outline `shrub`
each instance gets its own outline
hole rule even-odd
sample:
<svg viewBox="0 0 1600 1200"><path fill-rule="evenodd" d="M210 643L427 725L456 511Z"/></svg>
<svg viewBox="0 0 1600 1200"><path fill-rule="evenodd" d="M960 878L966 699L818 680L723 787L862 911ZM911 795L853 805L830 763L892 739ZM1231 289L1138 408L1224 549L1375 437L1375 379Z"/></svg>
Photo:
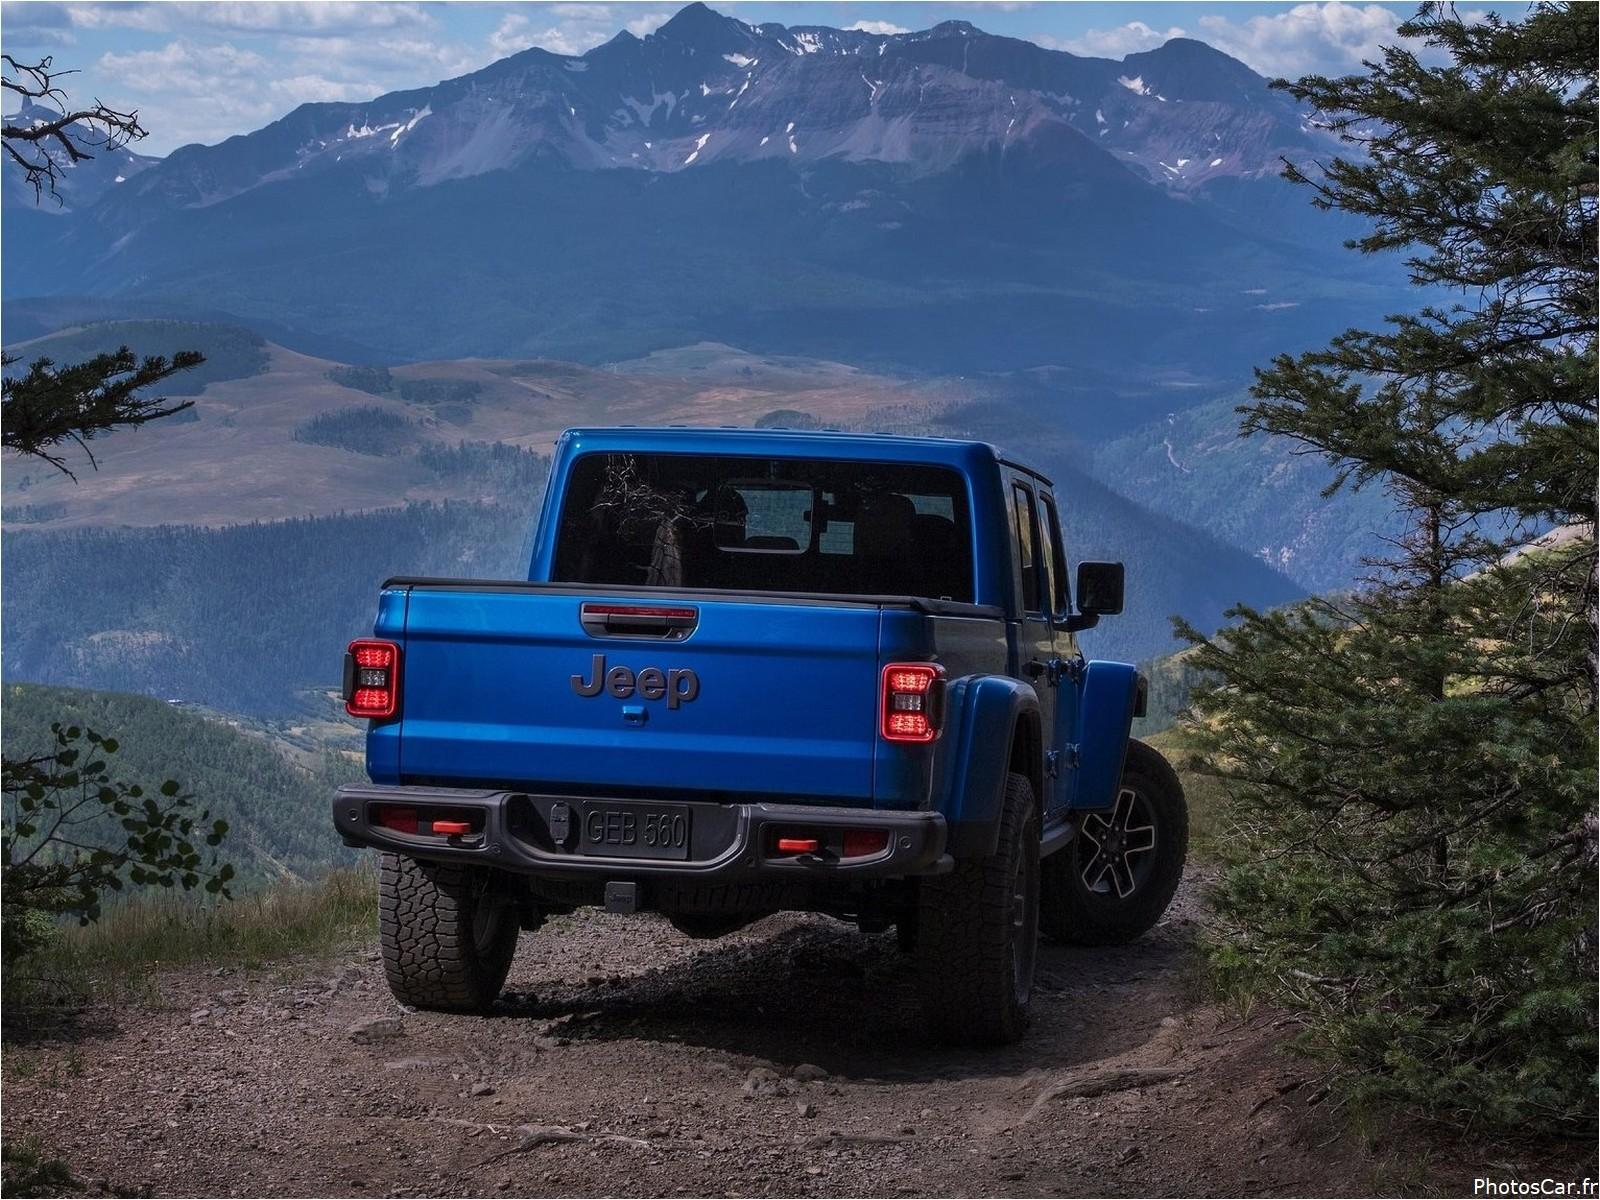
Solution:
<svg viewBox="0 0 1600 1200"><path fill-rule="evenodd" d="M118 742L91 729L53 724L54 751L32 757L0 760L0 790L3 794L4 820L0 830L0 948L6 970L48 942L52 918L75 918L83 926L99 919L103 898L129 885L189 891L199 888L225 898L235 868L218 860L215 851L228 831L227 823L198 810L176 781L167 780L153 790L113 778L108 764L119 748Z"/></svg>

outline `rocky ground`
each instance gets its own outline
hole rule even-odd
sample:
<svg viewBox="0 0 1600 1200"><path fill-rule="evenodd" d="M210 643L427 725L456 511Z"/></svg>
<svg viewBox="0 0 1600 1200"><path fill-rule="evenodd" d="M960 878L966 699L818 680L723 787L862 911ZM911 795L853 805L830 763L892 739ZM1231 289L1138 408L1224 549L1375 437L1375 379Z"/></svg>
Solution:
<svg viewBox="0 0 1600 1200"><path fill-rule="evenodd" d="M1468 1194L1475 1174L1563 1175L1549 1163L1513 1162L1479 1142L1468 1150L1388 1136L1374 1146L1356 1141L1313 1065L1282 1050L1291 1029L1279 1013L1224 1011L1201 1000L1191 965L1196 904L1189 886L1163 925L1136 945L1111 951L1044 947L1033 1031L1002 1051L948 1051L921 1034L908 966L889 935L868 938L827 918L778 916L717 942L692 942L658 919L578 913L524 938L502 1007L485 1019L405 1012L389 998L374 948L250 972L179 971L158 979L159 1001L88 1014L75 1039L10 1046L5 1060L5 1137L33 1134L95 1187L170 1195L697 1195L702 1196Z"/></svg>

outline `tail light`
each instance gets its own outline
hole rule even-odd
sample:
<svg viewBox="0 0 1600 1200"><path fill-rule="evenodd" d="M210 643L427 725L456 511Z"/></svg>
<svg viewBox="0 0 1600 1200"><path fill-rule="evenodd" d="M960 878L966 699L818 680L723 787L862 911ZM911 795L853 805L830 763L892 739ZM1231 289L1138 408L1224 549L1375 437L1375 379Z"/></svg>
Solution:
<svg viewBox="0 0 1600 1200"><path fill-rule="evenodd" d="M382 719L394 716L399 707L401 649L394 642L359 639L350 643L345 657L344 694L347 712L352 716Z"/></svg>
<svg viewBox="0 0 1600 1200"><path fill-rule="evenodd" d="M933 664L917 663L913 664L890 664L883 669L882 680L881 734L886 741L905 743L929 743L938 737L942 720L943 669Z"/></svg>

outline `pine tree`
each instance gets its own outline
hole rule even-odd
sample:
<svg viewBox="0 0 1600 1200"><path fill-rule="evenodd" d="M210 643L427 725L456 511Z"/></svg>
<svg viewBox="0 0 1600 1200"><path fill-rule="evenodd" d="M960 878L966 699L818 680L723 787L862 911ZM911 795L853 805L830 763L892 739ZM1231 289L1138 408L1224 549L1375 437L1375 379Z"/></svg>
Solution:
<svg viewBox="0 0 1600 1200"><path fill-rule="evenodd" d="M4 449L39 458L75 479L58 448L68 443L78 444L93 467L96 461L87 443L97 435L123 428L133 428L192 407L192 401L170 402L163 398L139 395L141 390L205 361L198 351L179 351L169 360L163 356L148 356L140 361L125 345L113 353L100 354L84 362L58 368L48 357L34 360L25 374L6 376L0 384L0 422ZM0 358L0 366L9 367L20 360L8 354Z"/></svg>
<svg viewBox="0 0 1600 1200"><path fill-rule="evenodd" d="M191 401L173 403L136 393L205 361L202 354L181 350L169 360L161 356L138 357L125 345L113 353L98 355L83 363L60 367L46 357L32 361L24 374L8 370L21 361L18 356L0 355L3 386L0 390L0 421L4 449L38 457L75 479L59 449L68 443L78 444L93 467L96 463L87 443L98 434L138 426L193 406ZM56 68L49 56L31 64L0 53L0 92L28 107L41 104L59 109L52 118L0 124L4 159L33 189L37 201L47 192L60 204L58 184L73 165L148 136L135 111L123 112L96 101L88 108L73 108L59 82L69 72Z"/></svg>
<svg viewBox="0 0 1600 1200"><path fill-rule="evenodd" d="M1408 518L1408 532L1356 591L1269 614L1238 608L1233 625L1210 640L1187 628L1196 666L1217 681L1195 700L1196 766L1221 778L1228 796L1225 868L1213 895L1221 923L1214 958L1223 980L1302 1012L1306 1047L1329 1056L1351 1094L1403 1101L1463 1123L1593 1131L1595 1116L1596 898L1595 495L1596 461L1596 7L1539 5L1519 25L1491 18L1469 26L1448 9L1429 7L1400 31L1449 52L1448 66L1425 66L1405 48L1388 49L1367 76L1287 84L1363 151L1316 174L1289 168L1322 205L1373 219L1360 251L1403 250L1430 306L1259 371L1243 430L1289 437L1335 465L1336 486L1384 486ZM1557 532L1512 554L1533 528Z"/></svg>

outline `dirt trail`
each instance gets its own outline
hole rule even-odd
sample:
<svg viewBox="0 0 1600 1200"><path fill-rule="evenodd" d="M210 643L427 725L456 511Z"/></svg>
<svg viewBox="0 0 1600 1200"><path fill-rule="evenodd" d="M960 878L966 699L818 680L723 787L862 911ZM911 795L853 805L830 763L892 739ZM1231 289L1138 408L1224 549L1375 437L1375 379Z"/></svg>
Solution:
<svg viewBox="0 0 1600 1200"><path fill-rule="evenodd" d="M6 1136L32 1131L85 1178L166 1195L905 1195L1360 1194L1384 1190L1466 1192L1482 1162L1373 1160L1344 1135L1310 1066L1277 1050L1287 1032L1273 1013L1243 1020L1197 1001L1190 966L1195 907L1191 882L1164 923L1135 946L1107 951L1043 947L1033 1030L1020 1044L997 1052L947 1051L921 1035L908 966L890 935L868 938L827 918L776 917L718 942L691 942L661 920L578 913L524 938L503 1005L487 1019L404 1012L387 996L375 950L248 973L176 972L160 979L160 1005L92 1016L98 1036L13 1050L6 1069Z"/></svg>

